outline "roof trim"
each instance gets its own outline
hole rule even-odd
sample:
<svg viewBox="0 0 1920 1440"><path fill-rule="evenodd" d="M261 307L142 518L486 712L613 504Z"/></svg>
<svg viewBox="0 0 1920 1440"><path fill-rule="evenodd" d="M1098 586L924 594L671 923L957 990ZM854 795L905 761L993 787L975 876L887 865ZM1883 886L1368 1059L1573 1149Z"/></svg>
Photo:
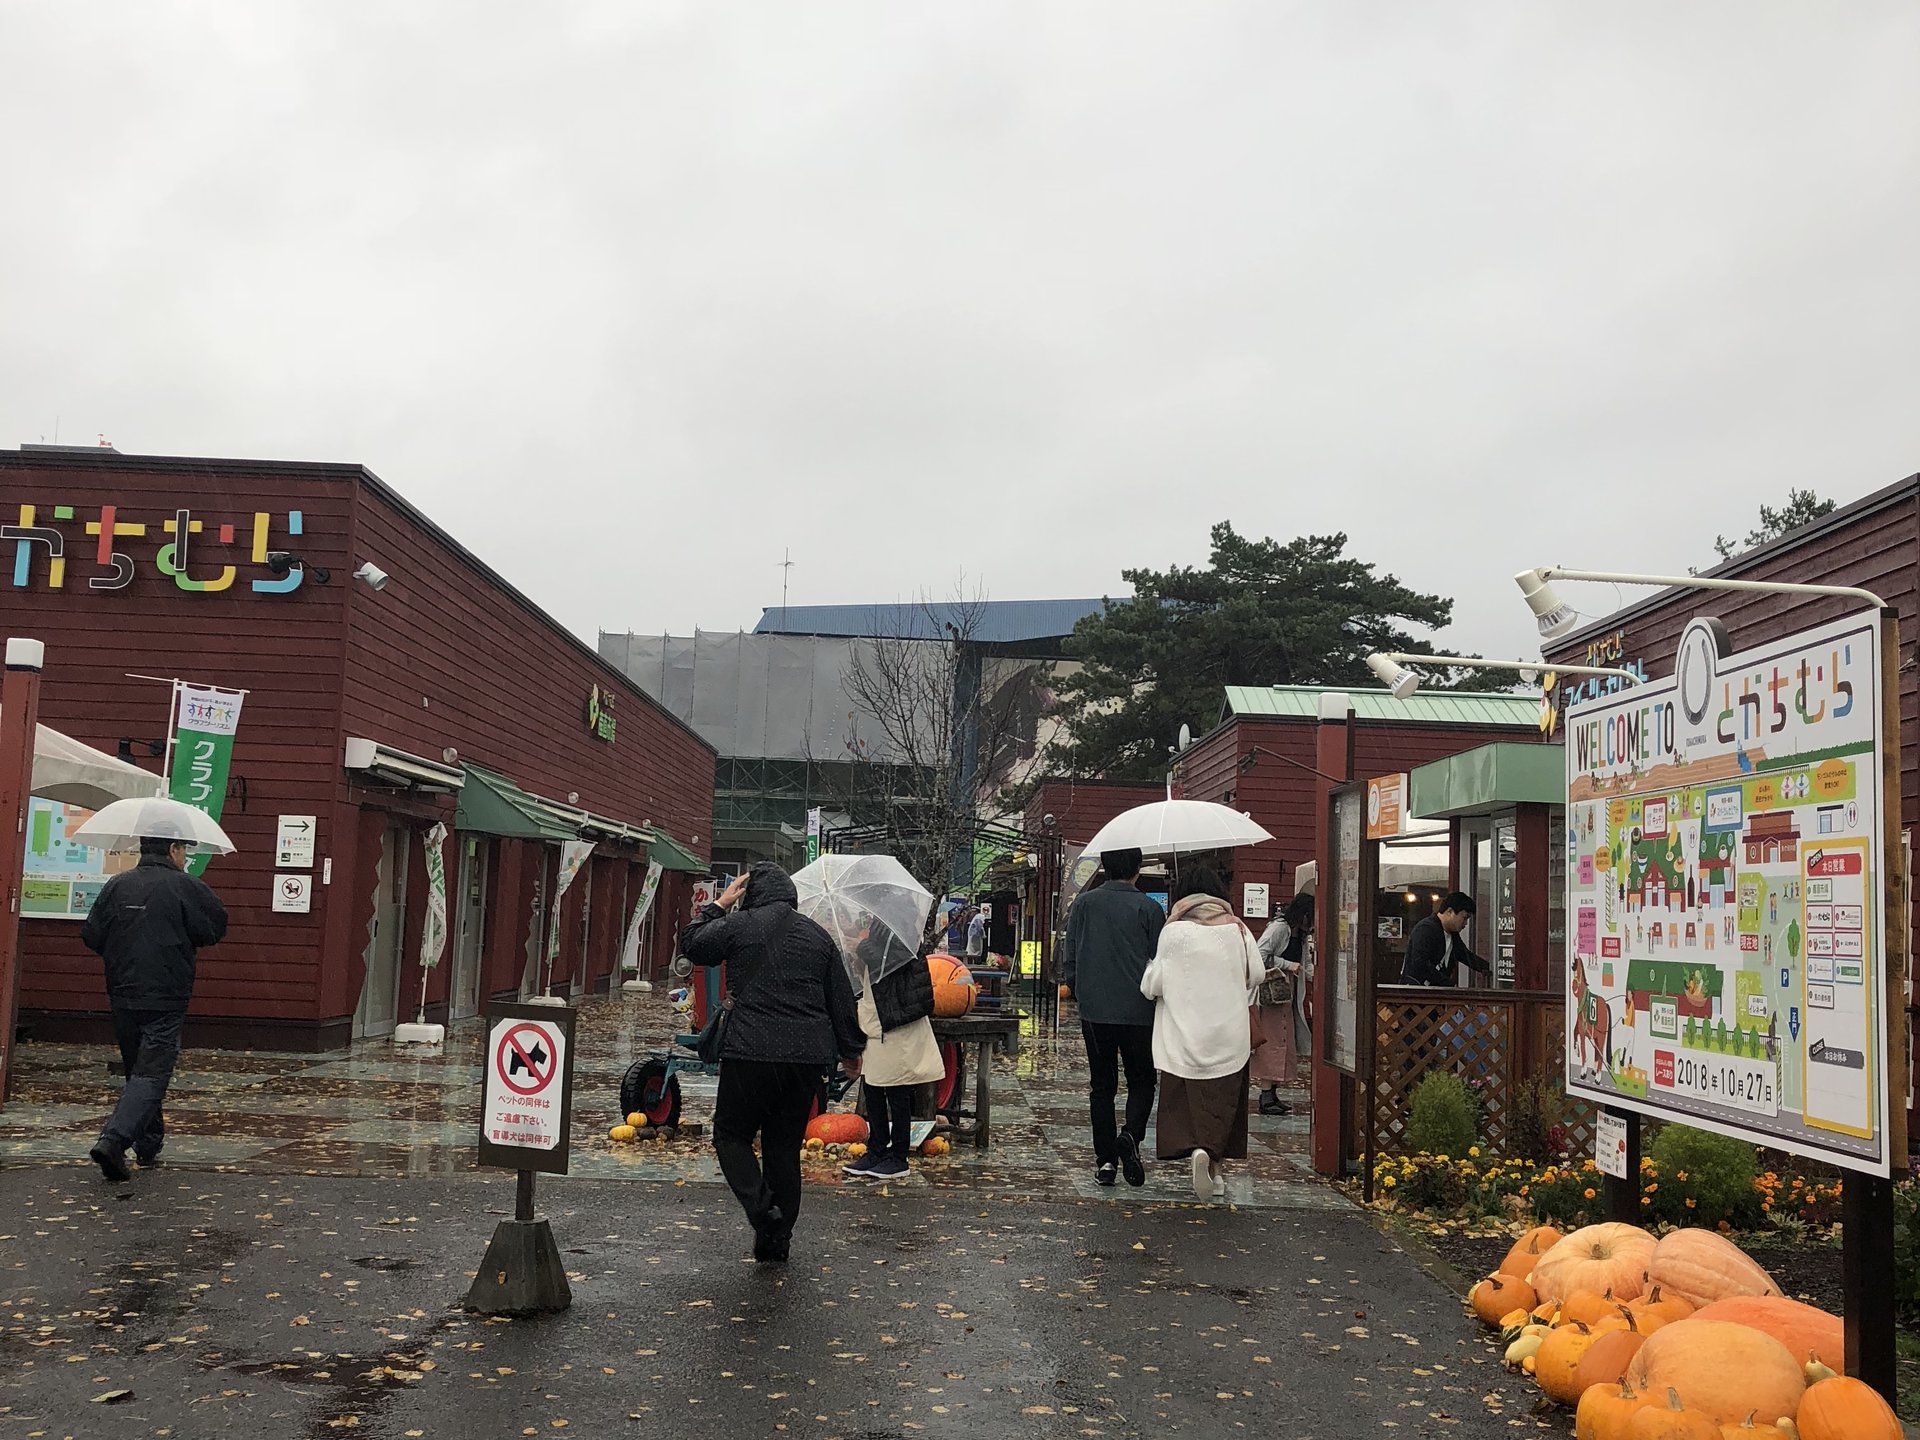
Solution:
<svg viewBox="0 0 1920 1440"><path fill-rule="evenodd" d="M164 472L183 473L269 474L291 478L328 479L363 485L396 508L457 559L595 665L637 703L648 708L718 757L718 751L682 720L599 655L596 649L563 625L365 465L350 463L138 455L85 447L76 453L0 449L0 468L54 468L110 470L133 465Z"/></svg>
<svg viewBox="0 0 1920 1440"><path fill-rule="evenodd" d="M1899 503L1920 496L1920 473L1916 473L1840 507L1827 515L1699 573L1706 578L1739 578L1774 558ZM1666 587L1543 646L1542 652L1549 660L1583 650L1591 641L1669 605L1684 592L1678 587Z"/></svg>
<svg viewBox="0 0 1920 1440"><path fill-rule="evenodd" d="M1382 690L1364 686L1224 686L1223 715L1227 720L1316 722L1321 696L1343 694L1350 698L1355 723L1538 729L1539 698L1495 692L1427 691L1401 702Z"/></svg>

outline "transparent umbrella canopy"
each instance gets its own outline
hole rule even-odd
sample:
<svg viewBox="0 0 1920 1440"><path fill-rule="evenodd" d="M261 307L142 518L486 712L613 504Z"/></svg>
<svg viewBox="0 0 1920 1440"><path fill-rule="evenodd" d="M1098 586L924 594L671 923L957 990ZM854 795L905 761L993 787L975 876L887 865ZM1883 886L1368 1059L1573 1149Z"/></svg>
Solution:
<svg viewBox="0 0 1920 1440"><path fill-rule="evenodd" d="M826 854L793 875L800 913L820 924L834 938L857 988L868 978L877 980L915 959L935 900L892 856Z"/></svg>
<svg viewBox="0 0 1920 1440"><path fill-rule="evenodd" d="M107 850L136 849L141 839L164 839L223 854L233 854L235 847L218 823L194 807L161 795L115 801L99 810L74 831L73 838L86 845Z"/></svg>

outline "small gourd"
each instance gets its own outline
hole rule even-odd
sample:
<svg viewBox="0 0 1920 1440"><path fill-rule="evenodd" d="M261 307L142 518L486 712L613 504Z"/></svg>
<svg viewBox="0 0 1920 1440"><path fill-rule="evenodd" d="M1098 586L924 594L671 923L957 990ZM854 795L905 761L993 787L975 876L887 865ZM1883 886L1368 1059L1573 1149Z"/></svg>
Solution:
<svg viewBox="0 0 1920 1440"><path fill-rule="evenodd" d="M1564 1405L1576 1406L1582 1395L1577 1379L1578 1366L1597 1338L1592 1329L1582 1322L1573 1321L1556 1328L1544 1341L1536 1358L1536 1378L1548 1396Z"/></svg>
<svg viewBox="0 0 1920 1440"><path fill-rule="evenodd" d="M623 1142L634 1140L636 1134L635 1127L629 1124L620 1124L610 1128L608 1134L610 1141Z"/></svg>

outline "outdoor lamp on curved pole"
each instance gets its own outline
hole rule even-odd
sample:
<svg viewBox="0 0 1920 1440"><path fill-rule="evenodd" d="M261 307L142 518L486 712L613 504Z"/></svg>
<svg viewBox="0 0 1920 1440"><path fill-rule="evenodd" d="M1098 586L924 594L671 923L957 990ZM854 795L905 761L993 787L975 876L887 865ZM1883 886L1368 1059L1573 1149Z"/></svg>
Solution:
<svg viewBox="0 0 1920 1440"><path fill-rule="evenodd" d="M1860 600L1876 608L1886 609L1886 602L1874 592L1856 587L1746 580L1697 576L1679 577L1577 570L1559 567L1541 567L1519 571L1514 578L1536 619L1538 633L1543 641L1560 639L1577 628L1581 617L1557 595L1551 582L1557 579L1662 587L1846 597ZM1557 667L1575 673L1573 667Z"/></svg>
<svg viewBox="0 0 1920 1440"><path fill-rule="evenodd" d="M1415 694L1421 682L1420 675L1405 666L1422 662L1463 668L1515 670L1524 683L1532 683L1539 672L1616 677L1638 684L1641 678L1624 668L1550 664L1545 661L1506 661L1401 652L1375 652L1366 657L1367 666L1397 700L1407 700Z"/></svg>

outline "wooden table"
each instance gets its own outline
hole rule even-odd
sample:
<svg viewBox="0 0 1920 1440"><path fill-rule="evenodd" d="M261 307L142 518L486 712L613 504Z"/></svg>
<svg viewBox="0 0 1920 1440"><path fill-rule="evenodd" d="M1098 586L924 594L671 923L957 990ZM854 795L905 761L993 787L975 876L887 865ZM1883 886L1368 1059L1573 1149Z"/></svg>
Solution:
<svg viewBox="0 0 1920 1440"><path fill-rule="evenodd" d="M976 1071L975 1080L974 1144L977 1149L985 1149L989 1143L991 1102L990 1095L991 1056L999 1041L1017 1038L1020 1023L1024 1016L1019 1013L973 1015L954 1018L933 1018L931 1022L936 1041L973 1047Z"/></svg>

